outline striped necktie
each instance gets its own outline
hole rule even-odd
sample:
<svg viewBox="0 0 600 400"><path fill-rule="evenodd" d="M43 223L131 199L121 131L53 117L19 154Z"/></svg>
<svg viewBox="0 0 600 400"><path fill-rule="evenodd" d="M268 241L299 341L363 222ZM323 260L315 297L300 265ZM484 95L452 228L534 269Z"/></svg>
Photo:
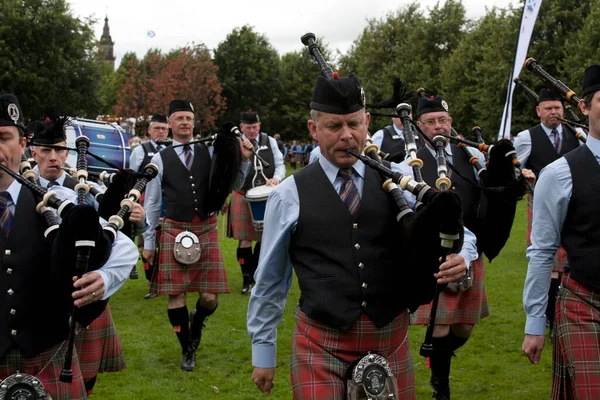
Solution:
<svg viewBox="0 0 600 400"><path fill-rule="evenodd" d="M8 203L11 198L10 194L7 192L2 192L0 195L0 226L4 232L7 237L9 233L11 228L13 215L9 208Z"/></svg>
<svg viewBox="0 0 600 400"><path fill-rule="evenodd" d="M561 139L560 135L556 129L552 129L552 133L554 136L554 146L557 152L560 153L561 149Z"/></svg>
<svg viewBox="0 0 600 400"><path fill-rule="evenodd" d="M47 188L50 188L57 185L59 184L57 182L53 180L49 180L47 186Z"/></svg>
<svg viewBox="0 0 600 400"><path fill-rule="evenodd" d="M340 197L347 207L352 216L355 216L359 208L360 204L360 197L357 188L352 179L353 169L351 168L340 168L338 174L338 176L342 178L343 181L339 193Z"/></svg>
<svg viewBox="0 0 600 400"><path fill-rule="evenodd" d="M190 170L192 165L192 155L191 148L189 144L184 145L184 149L185 163L188 170Z"/></svg>

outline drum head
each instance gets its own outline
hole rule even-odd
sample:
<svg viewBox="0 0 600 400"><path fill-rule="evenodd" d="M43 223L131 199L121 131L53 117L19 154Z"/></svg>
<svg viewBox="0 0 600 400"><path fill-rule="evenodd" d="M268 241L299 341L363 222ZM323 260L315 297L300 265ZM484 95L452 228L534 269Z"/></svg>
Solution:
<svg viewBox="0 0 600 400"><path fill-rule="evenodd" d="M263 201L267 199L270 194L274 189L274 186L261 185L248 190L246 194L246 199L249 201Z"/></svg>

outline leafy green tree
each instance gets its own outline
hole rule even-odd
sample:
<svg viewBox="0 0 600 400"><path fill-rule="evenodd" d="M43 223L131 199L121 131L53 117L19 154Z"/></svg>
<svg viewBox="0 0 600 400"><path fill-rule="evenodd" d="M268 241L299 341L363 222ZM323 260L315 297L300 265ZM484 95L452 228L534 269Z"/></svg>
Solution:
<svg viewBox="0 0 600 400"><path fill-rule="evenodd" d="M96 41L91 28L93 21L89 19L81 20L73 16L65 0L3 0L0 9L0 86L3 92L17 95L25 114L35 119L50 105L59 113L81 116L95 117L99 107L97 95L101 69L97 57Z"/></svg>
<svg viewBox="0 0 600 400"><path fill-rule="evenodd" d="M223 94L227 102L227 110L221 117L222 121L231 121L238 124L240 112L251 109L257 111L261 117L262 129L267 132L274 133L282 126L279 122L280 98L281 93L279 56L276 51L265 36L255 32L251 26L246 25L240 28L235 28L217 47L214 52L214 62L219 68L217 74L223 87Z"/></svg>

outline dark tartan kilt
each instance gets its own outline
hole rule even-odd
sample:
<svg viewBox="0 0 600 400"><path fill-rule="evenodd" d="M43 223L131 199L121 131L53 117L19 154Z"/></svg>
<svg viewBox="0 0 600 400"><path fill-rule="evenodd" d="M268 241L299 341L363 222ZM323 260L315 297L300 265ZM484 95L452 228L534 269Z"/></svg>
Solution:
<svg viewBox="0 0 600 400"><path fill-rule="evenodd" d="M557 297L553 339L553 376L552 399L557 400L584 400L600 399L600 292L569 278L569 274L564 274L562 281L562 286Z"/></svg>
<svg viewBox="0 0 600 400"><path fill-rule="evenodd" d="M364 312L348 331L343 331L329 327L309 317L297 307L296 312L296 324L292 338L291 379L294 400L333 399L344 399L347 380L352 377L348 370L354 362L369 352L378 353L388 360L396 378L399 390L399 400L415 400L414 373L407 332L408 326L408 315L405 310L390 323L382 328L378 328Z"/></svg>
<svg viewBox="0 0 600 400"><path fill-rule="evenodd" d="M228 214L228 236L238 240L257 241L261 241L262 237L262 231L256 231L252 223L252 218L249 205L245 197L245 192L232 191L231 198Z"/></svg>
<svg viewBox="0 0 600 400"><path fill-rule="evenodd" d="M76 400L87 399L86 391L83 378L81 372L76 350L74 352L71 366L73 374L73 379L72 383L62 383L59 379L63 366L67 349L67 342L63 341L36 356L27 358L21 354L18 348L12 347L0 361L0 381L19 371L23 373L35 376L41 381L49 395L55 400ZM45 365L51 360L49 364Z"/></svg>
<svg viewBox="0 0 600 400"><path fill-rule="evenodd" d="M215 294L222 293L229 293L229 288L218 239L217 218L216 214L206 220L202 220L196 214L191 222L174 221L166 218L163 219L160 240L158 271L154 271L150 291L159 295L177 295L189 292L211 293ZM201 252L201 256L198 262L188 265L184 265L176 261L173 254L175 237L184 230L190 231L198 236Z"/></svg>
<svg viewBox="0 0 600 400"><path fill-rule="evenodd" d="M481 256L472 263L473 273L473 286L469 289L463 292L453 292L447 289L440 294L435 323L439 325L450 325L459 323L466 324L478 324L482 318L489 316L489 311L484 283L485 277L485 273L483 257ZM411 315L411 325L425 325L429 324L431 309L431 303L429 304L420 306L416 312Z"/></svg>
<svg viewBox="0 0 600 400"><path fill-rule="evenodd" d="M560 246L555 256L552 267L552 272L563 272L565 266L569 267L568 266L568 261L566 252L562 246ZM527 233L527 246L531 246L531 241L530 239L532 226L533 214L533 197L530 192L528 195L527 220L528 220ZM529 181L532 182L532 180Z"/></svg>
<svg viewBox="0 0 600 400"><path fill-rule="evenodd" d="M125 361L119 337L111 313L110 307L107 305L105 311L86 328L76 336L75 344L78 353L80 366L84 380L88 380L104 372L116 372L125 369Z"/></svg>

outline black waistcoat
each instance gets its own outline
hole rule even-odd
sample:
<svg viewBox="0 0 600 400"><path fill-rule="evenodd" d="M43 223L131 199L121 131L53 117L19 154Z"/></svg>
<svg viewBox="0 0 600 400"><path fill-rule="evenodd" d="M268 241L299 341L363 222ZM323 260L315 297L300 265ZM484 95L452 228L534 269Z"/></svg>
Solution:
<svg viewBox="0 0 600 400"><path fill-rule="evenodd" d="M63 186L72 190L74 190L76 185L78 184L78 181L74 178L67 174L63 182Z"/></svg>
<svg viewBox="0 0 600 400"><path fill-rule="evenodd" d="M0 230L0 301L0 358L13 345L17 345L26 356L33 356L67 338L69 314L72 306L71 294L72 290L71 273L67 268L52 273L50 259L50 247L43 235L46 225L43 217L35 211L36 203L30 191L22 186L18 199L10 233L8 237Z"/></svg>
<svg viewBox="0 0 600 400"><path fill-rule="evenodd" d="M147 164L149 164L152 158L158 151L150 141L148 141L141 144L142 148L144 152L144 157L141 164L140 163L140 167L137 172L143 171Z"/></svg>
<svg viewBox="0 0 600 400"><path fill-rule="evenodd" d="M455 173L451 173L452 190L456 191L460 196L462 201L464 225L472 231L476 233L477 229L477 214L481 193L477 187L467 182ZM452 159L452 164L459 172L463 176L473 182L477 182L473 166L469 162L469 157L465 154L464 150L451 143ZM422 148L416 153L423 162L422 175L425 182L432 187L435 187L435 183L438 178L437 168L437 164L435 159L427 148Z"/></svg>
<svg viewBox="0 0 600 400"><path fill-rule="evenodd" d="M293 174L298 191L300 208L297 227L291 238L289 253L297 275L301 291L300 308L309 316L331 327L347 330L364 311L378 327L385 326L407 307L401 283L403 266L398 250L400 243L399 226L396 222L394 208L381 186L382 180L375 172L367 168L359 212L353 218L323 171L318 161Z"/></svg>
<svg viewBox="0 0 600 400"><path fill-rule="evenodd" d="M163 164L162 191L163 199L166 203L165 217L173 220L190 222L196 213L203 219L208 218L204 209L204 201L208 188L211 159L207 147L201 144L194 144L194 155L191 170L186 168L176 153L174 147L168 147L160 152Z"/></svg>
<svg viewBox="0 0 600 400"><path fill-rule="evenodd" d="M267 149L261 150L257 152L268 164L269 162L269 167L263 167L263 172L268 179L273 178L275 170L273 151L270 143L269 136L265 133L260 133L259 147L267 146ZM254 155L252 155L250 159L250 166L247 173L242 190L247 190L253 187L252 182L254 175Z"/></svg>
<svg viewBox="0 0 600 400"><path fill-rule="evenodd" d="M586 145L581 147L565 155L571 172L573 186L567 214L561 234L561 242L566 251L568 257L571 277L581 283L591 286L596 290L600 290L600 214L597 209L600 202L600 166L592 153Z"/></svg>
<svg viewBox="0 0 600 400"><path fill-rule="evenodd" d="M398 153L402 154L401 159L404 159L406 154L405 143L404 138L398 135L395 130L393 125L388 125L383 130L383 138L380 150L391 155L397 154Z"/></svg>
<svg viewBox="0 0 600 400"><path fill-rule="evenodd" d="M531 138L531 152L527 161L525 168L531 169L538 178L541 170L546 166L557 159L578 147L579 143L575 136L574 132L567 127L563 125L561 153L557 152L553 144L548 137L540 123L529 130Z"/></svg>

